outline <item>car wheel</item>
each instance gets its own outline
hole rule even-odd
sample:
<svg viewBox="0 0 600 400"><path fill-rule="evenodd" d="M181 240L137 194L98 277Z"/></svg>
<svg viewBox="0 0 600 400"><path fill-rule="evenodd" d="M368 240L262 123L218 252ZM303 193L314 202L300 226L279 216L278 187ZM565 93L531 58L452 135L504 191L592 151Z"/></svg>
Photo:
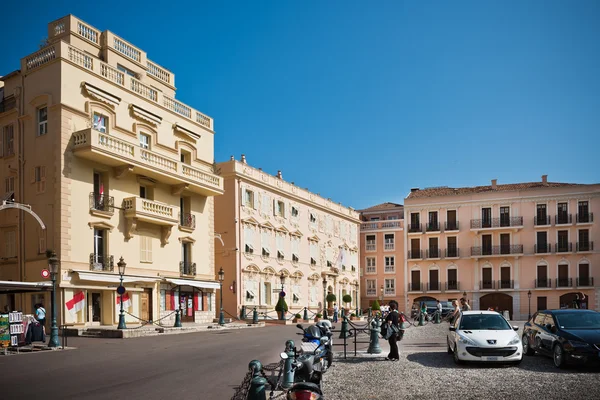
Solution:
<svg viewBox="0 0 600 400"><path fill-rule="evenodd" d="M559 344L556 344L553 351L553 359L554 365L558 368L564 368L565 364L565 356L563 347Z"/></svg>
<svg viewBox="0 0 600 400"><path fill-rule="evenodd" d="M462 364L462 360L460 360L457 347L455 344L454 348L453 353L454 362L457 364Z"/></svg>
<svg viewBox="0 0 600 400"><path fill-rule="evenodd" d="M526 335L523 335L522 339L523 353L528 356L532 356L535 355L535 350L530 347L529 344L529 340Z"/></svg>

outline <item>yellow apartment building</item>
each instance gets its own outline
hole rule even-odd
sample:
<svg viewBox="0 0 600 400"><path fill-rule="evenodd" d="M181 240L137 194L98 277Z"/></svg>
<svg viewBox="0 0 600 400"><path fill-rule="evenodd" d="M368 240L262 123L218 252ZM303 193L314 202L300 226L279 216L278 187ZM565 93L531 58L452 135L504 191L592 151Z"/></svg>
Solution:
<svg viewBox="0 0 600 400"><path fill-rule="evenodd" d="M300 313L306 307L313 313L322 312L325 293L335 293L339 307L357 308L360 293L359 268L358 228L360 223L358 212L284 180L280 171L274 176L249 165L244 154L239 161L232 156L230 161L218 163L218 172L224 178L225 195L215 198L215 231L223 237L224 246L217 245L215 252L216 268L223 268L225 275L223 294L223 308L230 315L238 315L242 305L250 312L255 306L259 312L272 312L277 302L281 288L281 277L284 278L285 299L291 313ZM352 298L351 304L343 304L342 297L348 293Z"/></svg>
<svg viewBox="0 0 600 400"><path fill-rule="evenodd" d="M54 249L60 260L57 297L59 322L85 326L117 324L119 306L115 288L119 285L117 264L122 256L127 265L125 275L127 321L156 320L181 307L183 322L209 322L215 316L215 291L219 286L215 279L214 254L214 196L223 194L223 180L214 171L214 119L175 99L175 74L149 59L144 51L109 31L101 31L73 16L69 15L48 24L48 40L45 46L21 59L20 69L1 78L4 85L0 106L0 178L4 186L4 199L30 205L47 226L46 231L30 216L16 210L0 212L0 281L41 281L40 271L47 266L46 249ZM34 303L43 302L50 309L50 296L46 293L0 295L0 306L32 312Z"/></svg>

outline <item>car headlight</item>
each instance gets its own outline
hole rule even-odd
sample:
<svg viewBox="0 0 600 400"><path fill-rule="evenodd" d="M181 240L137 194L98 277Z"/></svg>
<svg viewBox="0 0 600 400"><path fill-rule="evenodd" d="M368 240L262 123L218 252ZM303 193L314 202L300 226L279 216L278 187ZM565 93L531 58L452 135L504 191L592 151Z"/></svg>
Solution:
<svg viewBox="0 0 600 400"><path fill-rule="evenodd" d="M585 348L590 346L589 344L584 342L572 340L570 340L565 343L565 347L570 348L568 347L575 348Z"/></svg>
<svg viewBox="0 0 600 400"><path fill-rule="evenodd" d="M461 334L459 334L459 342L463 344L472 345L476 345L474 341L468 337Z"/></svg>
<svg viewBox="0 0 600 400"><path fill-rule="evenodd" d="M508 345L515 345L521 342L520 338L517 336L515 336L513 339L508 342Z"/></svg>

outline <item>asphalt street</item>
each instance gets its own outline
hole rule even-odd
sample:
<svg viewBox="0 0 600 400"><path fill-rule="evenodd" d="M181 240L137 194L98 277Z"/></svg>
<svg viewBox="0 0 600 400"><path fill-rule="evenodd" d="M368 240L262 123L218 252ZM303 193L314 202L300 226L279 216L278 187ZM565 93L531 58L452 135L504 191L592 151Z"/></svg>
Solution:
<svg viewBox="0 0 600 400"><path fill-rule="evenodd" d="M230 399L246 373L249 361L257 358L264 364L277 362L287 339L300 340L296 326L268 326L263 328L224 330L132 339L69 338L68 345L77 349L61 351L49 351L0 357L0 399L30 399L34 398L91 400L100 399L143 399L147 400L182 399L215 400Z"/></svg>

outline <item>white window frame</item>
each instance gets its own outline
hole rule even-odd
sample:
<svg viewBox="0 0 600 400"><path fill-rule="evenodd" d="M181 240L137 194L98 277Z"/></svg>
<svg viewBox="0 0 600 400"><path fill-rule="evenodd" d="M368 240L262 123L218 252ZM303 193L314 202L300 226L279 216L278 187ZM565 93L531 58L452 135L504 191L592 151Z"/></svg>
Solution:
<svg viewBox="0 0 600 400"><path fill-rule="evenodd" d="M140 147L143 149L150 150L151 148L151 136L148 134L144 133L140 133L139 137L140 141Z"/></svg>
<svg viewBox="0 0 600 400"><path fill-rule="evenodd" d="M396 293L395 278L385 278L384 281L384 296L395 296Z"/></svg>
<svg viewBox="0 0 600 400"><path fill-rule="evenodd" d="M245 189L244 192L244 206L250 208L255 209L255 202L254 191L253 191L249 189Z"/></svg>
<svg viewBox="0 0 600 400"><path fill-rule="evenodd" d="M5 178L5 193L8 193L13 192L14 194L15 186L15 177L13 176L9 176Z"/></svg>
<svg viewBox="0 0 600 400"><path fill-rule="evenodd" d="M384 259L384 273L395 273L395 256L385 256Z"/></svg>
<svg viewBox="0 0 600 400"><path fill-rule="evenodd" d="M393 233L384 233L384 251L394 251L395 249L395 234ZM389 241L385 237L389 235L392 235L392 239L391 242L387 242Z"/></svg>
<svg viewBox="0 0 600 400"><path fill-rule="evenodd" d="M365 250L368 252L375 252L377 249L377 236L374 234L370 234L365 236ZM369 237L374 237L374 240L372 241L369 240Z"/></svg>
<svg viewBox="0 0 600 400"><path fill-rule="evenodd" d="M365 282L366 296L373 297L373 296L377 296L377 280L375 279L366 279Z"/></svg>
<svg viewBox="0 0 600 400"><path fill-rule="evenodd" d="M293 206L292 204L290 214L292 218L297 219L299 216L299 210L297 206Z"/></svg>
<svg viewBox="0 0 600 400"><path fill-rule="evenodd" d="M93 129L99 132L104 133L108 133L108 126L107 128L108 122L108 116L105 115L97 112L94 112L92 118L92 125Z"/></svg>
<svg viewBox="0 0 600 400"><path fill-rule="evenodd" d="M42 106L37 109L37 137L42 136L48 133L48 110L47 106ZM45 115L41 116L43 111Z"/></svg>
<svg viewBox="0 0 600 400"><path fill-rule="evenodd" d="M366 274L376 274L377 272L376 257L372 256L365 258L365 263L366 267L365 270Z"/></svg>

